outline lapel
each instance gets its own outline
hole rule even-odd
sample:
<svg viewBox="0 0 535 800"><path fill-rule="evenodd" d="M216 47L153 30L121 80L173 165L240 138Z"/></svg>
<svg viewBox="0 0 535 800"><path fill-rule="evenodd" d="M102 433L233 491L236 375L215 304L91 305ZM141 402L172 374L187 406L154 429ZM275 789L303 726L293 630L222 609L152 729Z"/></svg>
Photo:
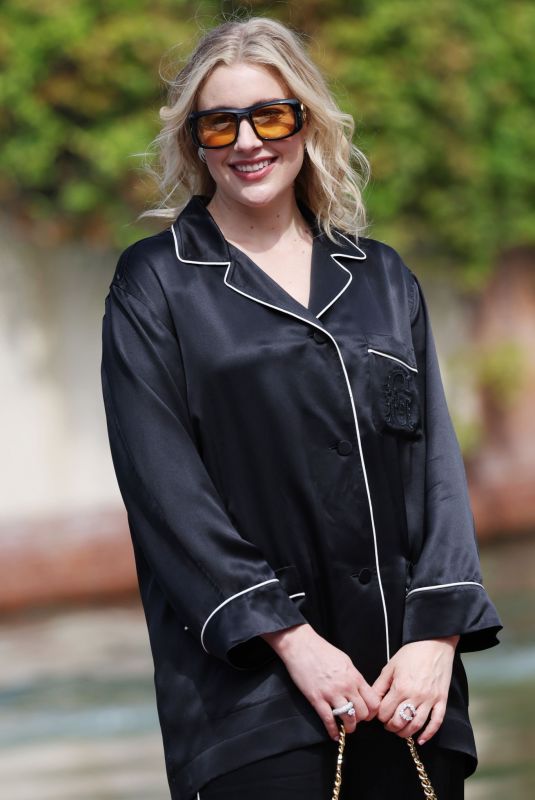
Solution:
<svg viewBox="0 0 535 800"><path fill-rule="evenodd" d="M301 203L300 209L311 226L314 235L312 253L310 294L308 307L301 304L242 251L226 241L221 231L206 208L209 199L196 194L188 203L171 227L174 239L176 255L180 261L187 264L209 266L225 266L224 283L230 289L253 301L317 326L321 316L339 300L352 281L352 271L344 264L351 260L362 260L366 258L365 252L342 233L336 232L337 244L318 231L313 214Z"/></svg>

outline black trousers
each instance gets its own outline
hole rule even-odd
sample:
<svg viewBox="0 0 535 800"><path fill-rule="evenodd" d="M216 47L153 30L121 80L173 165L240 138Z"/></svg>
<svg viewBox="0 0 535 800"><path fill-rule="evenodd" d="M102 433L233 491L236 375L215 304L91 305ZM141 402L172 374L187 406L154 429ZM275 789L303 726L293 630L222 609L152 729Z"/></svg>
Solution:
<svg viewBox="0 0 535 800"><path fill-rule="evenodd" d="M251 763L212 780L199 791L198 800L331 800L338 748L336 742L328 741L285 752ZM406 741L381 729L372 735L358 736L358 731L347 736L342 769L340 800L421 800L425 797ZM464 754L438 747L432 740L425 745L417 748L439 800L464 800Z"/></svg>

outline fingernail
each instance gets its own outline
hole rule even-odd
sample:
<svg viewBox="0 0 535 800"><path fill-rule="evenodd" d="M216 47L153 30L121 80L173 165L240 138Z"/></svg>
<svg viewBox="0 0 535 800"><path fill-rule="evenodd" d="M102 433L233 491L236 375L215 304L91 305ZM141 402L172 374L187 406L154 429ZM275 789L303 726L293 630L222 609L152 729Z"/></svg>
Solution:
<svg viewBox="0 0 535 800"><path fill-rule="evenodd" d="M418 741L419 746L424 744L426 740L424 738L420 738Z"/></svg>
<svg viewBox="0 0 535 800"><path fill-rule="evenodd" d="M339 736L335 736L337 737L334 737L334 740L337 742L339 742L340 737Z"/></svg>

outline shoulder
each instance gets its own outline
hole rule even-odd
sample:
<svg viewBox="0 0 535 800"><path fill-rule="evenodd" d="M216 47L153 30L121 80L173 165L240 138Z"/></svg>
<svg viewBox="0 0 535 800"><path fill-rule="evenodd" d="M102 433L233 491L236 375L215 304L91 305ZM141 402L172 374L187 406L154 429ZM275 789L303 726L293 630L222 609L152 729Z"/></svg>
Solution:
<svg viewBox="0 0 535 800"><path fill-rule="evenodd" d="M140 239L126 247L120 254L112 281L119 281L133 284L138 280L142 281L149 273L160 274L174 261L174 243L171 229L168 228L160 232Z"/></svg>
<svg viewBox="0 0 535 800"><path fill-rule="evenodd" d="M418 279L412 270L408 267L400 253L392 246L379 240L368 237L358 237L358 245L366 255L366 261L370 273L379 272L382 279L386 281L391 289L396 288L406 296L411 321L415 319L419 307L420 289Z"/></svg>
<svg viewBox="0 0 535 800"><path fill-rule="evenodd" d="M166 295L166 286L176 264L173 236L170 227L158 233L140 239L126 247L118 257L110 285L110 292L121 290L150 308L163 319L168 316L168 309Z"/></svg>
<svg viewBox="0 0 535 800"><path fill-rule="evenodd" d="M402 273L408 269L398 251L389 244L373 238L360 236L358 239L358 245L366 254L367 258L373 266L377 265L394 272L399 271Z"/></svg>

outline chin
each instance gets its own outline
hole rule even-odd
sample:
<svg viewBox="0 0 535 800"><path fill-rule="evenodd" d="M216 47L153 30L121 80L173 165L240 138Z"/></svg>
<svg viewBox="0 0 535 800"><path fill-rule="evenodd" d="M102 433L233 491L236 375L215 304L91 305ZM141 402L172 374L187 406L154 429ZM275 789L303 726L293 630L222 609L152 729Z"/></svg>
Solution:
<svg viewBox="0 0 535 800"><path fill-rule="evenodd" d="M247 187L239 193L238 198L240 202L252 207L259 207L266 206L281 199L285 195L292 190L292 184L278 189L269 187Z"/></svg>

